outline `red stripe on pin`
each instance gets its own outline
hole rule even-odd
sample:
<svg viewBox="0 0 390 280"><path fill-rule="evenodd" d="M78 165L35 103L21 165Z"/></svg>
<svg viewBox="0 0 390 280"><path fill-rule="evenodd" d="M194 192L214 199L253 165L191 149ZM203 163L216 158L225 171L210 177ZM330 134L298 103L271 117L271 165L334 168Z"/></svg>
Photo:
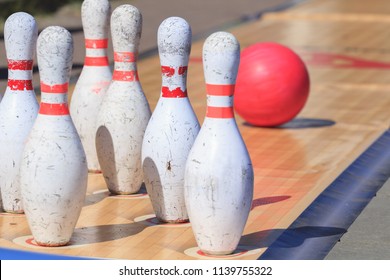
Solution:
<svg viewBox="0 0 390 280"><path fill-rule="evenodd" d="M41 82L40 87L41 85L41 91L47 93L59 93L59 94L63 93L67 93L68 91L68 83L62 84L48 85Z"/></svg>
<svg viewBox="0 0 390 280"><path fill-rule="evenodd" d="M206 90L208 95L217 96L232 96L234 93L235 84L225 85L220 85L210 84L206 84Z"/></svg>
<svg viewBox="0 0 390 280"><path fill-rule="evenodd" d="M8 84L7 84L10 89L15 91L32 90L33 90L32 80L16 80L10 79L9 81L8 79Z"/></svg>
<svg viewBox="0 0 390 280"><path fill-rule="evenodd" d="M117 62L135 62L136 60L136 54L132 52L114 52L114 61Z"/></svg>
<svg viewBox="0 0 390 280"><path fill-rule="evenodd" d="M169 98L183 98L187 97L187 92L186 90L184 91L179 87L175 89L171 90L167 87L162 87L161 89L162 93L162 97Z"/></svg>
<svg viewBox="0 0 390 280"><path fill-rule="evenodd" d="M108 57L106 56L102 57L85 57L84 65L87 66L108 66L109 64Z"/></svg>
<svg viewBox="0 0 390 280"><path fill-rule="evenodd" d="M175 71L174 68L173 68L169 66L161 66L161 71L164 76L171 77L173 76Z"/></svg>
<svg viewBox="0 0 390 280"><path fill-rule="evenodd" d="M168 66L161 66L161 70L162 74L168 77L172 77L173 76L175 72L175 68ZM183 75L187 72L188 66L180 66L178 69L178 75Z"/></svg>
<svg viewBox="0 0 390 280"><path fill-rule="evenodd" d="M86 48L95 49L103 49L108 47L108 39L85 39L85 46Z"/></svg>
<svg viewBox="0 0 390 280"><path fill-rule="evenodd" d="M208 106L207 109L206 113L206 117L213 118L233 118L234 116L233 107L216 107Z"/></svg>
<svg viewBox="0 0 390 280"><path fill-rule="evenodd" d="M139 80L137 71L124 71L114 70L112 79L116 81L123 81L130 82L137 81Z"/></svg>
<svg viewBox="0 0 390 280"><path fill-rule="evenodd" d="M188 66L182 66L180 67L179 67L178 71L178 75L183 75L187 72Z"/></svg>
<svg viewBox="0 0 390 280"><path fill-rule="evenodd" d="M53 104L51 103L47 103L41 102L40 107L39 114L46 115L56 115L54 116L63 115L69 115L68 103L57 103Z"/></svg>
<svg viewBox="0 0 390 280"><path fill-rule="evenodd" d="M33 60L14 60L8 59L8 69L11 70L32 70L33 64Z"/></svg>

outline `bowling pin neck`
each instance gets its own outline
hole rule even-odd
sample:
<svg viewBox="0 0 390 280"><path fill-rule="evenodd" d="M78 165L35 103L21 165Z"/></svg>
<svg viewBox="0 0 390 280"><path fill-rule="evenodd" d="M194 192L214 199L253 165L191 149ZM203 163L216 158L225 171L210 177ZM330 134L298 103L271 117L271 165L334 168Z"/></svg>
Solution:
<svg viewBox="0 0 390 280"><path fill-rule="evenodd" d="M108 66L109 64L107 54L109 21L111 9L110 3L106 0L84 0L81 9L82 22L85 39L86 54L84 64L86 66Z"/></svg>
<svg viewBox="0 0 390 280"><path fill-rule="evenodd" d="M86 66L108 66L109 62L107 54L108 40L107 38L99 39L90 39L86 38L85 40L86 54L84 64Z"/></svg>
<svg viewBox="0 0 390 280"><path fill-rule="evenodd" d="M8 17L4 25L4 39L7 59L12 60L32 60L34 56L35 52L36 43L38 35L38 28L35 19L29 14L22 12L17 12Z"/></svg>
<svg viewBox="0 0 390 280"><path fill-rule="evenodd" d="M81 9L81 15L84 34L85 38L89 40L103 40L108 38L109 24L110 17L111 11L111 6L108 0L84 0Z"/></svg>
<svg viewBox="0 0 390 280"><path fill-rule="evenodd" d="M8 60L8 82L7 89L13 91L29 91L33 90L32 79L33 58L35 53L35 49L38 33L37 25L34 18L29 14L22 12L12 14L7 19L4 26L4 38L7 58Z"/></svg>
<svg viewBox="0 0 390 280"><path fill-rule="evenodd" d="M216 32L209 36L206 40L203 47L203 65L206 84L235 84L237 75L240 58L240 46L236 38L231 34L227 32Z"/></svg>
<svg viewBox="0 0 390 280"><path fill-rule="evenodd" d="M167 66L161 65L162 78L161 97L166 98L182 98L187 97L187 83L186 85L187 77L187 73L188 67L187 65L171 66Z"/></svg>
<svg viewBox="0 0 390 280"><path fill-rule="evenodd" d="M114 52L119 53L130 53L137 54L141 36L142 30L142 16L139 10L135 7L129 4L125 4L118 7L114 10L111 16L111 30L113 46Z"/></svg>
<svg viewBox="0 0 390 280"><path fill-rule="evenodd" d="M137 53L131 52L114 52L114 67L113 78L111 78L115 81L130 82L135 82L139 81L136 62L137 58Z"/></svg>
<svg viewBox="0 0 390 280"><path fill-rule="evenodd" d="M240 53L240 46L236 38L231 34L227 32L216 32L209 36L206 40L203 47L203 63L207 94L207 104L206 119L229 119L234 120L233 101L234 88L239 65Z"/></svg>
<svg viewBox="0 0 390 280"><path fill-rule="evenodd" d="M226 85L206 84L207 96L207 101L206 118L215 119L234 119L233 101L234 89L234 84Z"/></svg>
<svg viewBox="0 0 390 280"><path fill-rule="evenodd" d="M191 44L192 34L190 26L185 20L179 17L169 17L160 24L158 31L158 48L161 66L162 80L161 97L168 98L178 98L187 97L186 83L189 57L191 49Z"/></svg>
<svg viewBox="0 0 390 280"><path fill-rule="evenodd" d="M12 91L20 91L33 90L32 79L32 74L33 60L12 60L8 59L8 89Z"/></svg>
<svg viewBox="0 0 390 280"><path fill-rule="evenodd" d="M125 4L118 7L114 10L111 16L111 30L114 53L114 64L113 81L128 82L139 82L136 63L138 53L138 49L142 30L142 16L139 10L135 7L129 4Z"/></svg>
<svg viewBox="0 0 390 280"><path fill-rule="evenodd" d="M56 87L59 85L67 85L69 82L73 56L73 40L69 31L62 27L56 26L51 26L44 29L40 34L37 41L37 58L41 84L48 85L51 87Z"/></svg>
<svg viewBox="0 0 390 280"><path fill-rule="evenodd" d="M72 64L73 52L73 42L71 34L65 28L57 26L52 26L44 29L38 37L37 46L37 51L38 65L40 74L41 86L41 101L39 115L51 115L55 116L64 115L68 116L69 114L67 99L68 86Z"/></svg>
<svg viewBox="0 0 390 280"><path fill-rule="evenodd" d="M62 84L49 85L41 82L41 101L39 113L41 115L49 115L56 116L65 115L69 115L68 102L68 83Z"/></svg>
<svg viewBox="0 0 390 280"><path fill-rule="evenodd" d="M192 33L190 25L183 19L179 17L171 17L166 19L160 24L157 35L158 47L159 54L161 65L166 65L179 67L188 65L188 62L191 49Z"/></svg>

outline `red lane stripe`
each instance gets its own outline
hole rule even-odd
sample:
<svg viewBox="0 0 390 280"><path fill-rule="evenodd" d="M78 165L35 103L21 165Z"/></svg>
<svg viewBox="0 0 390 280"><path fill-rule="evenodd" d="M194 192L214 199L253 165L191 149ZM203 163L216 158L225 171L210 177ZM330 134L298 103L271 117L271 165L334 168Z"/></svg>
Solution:
<svg viewBox="0 0 390 280"><path fill-rule="evenodd" d="M33 90L32 80L15 80L11 79L9 80L8 81L8 87L12 90L18 91L29 90Z"/></svg>
<svg viewBox="0 0 390 280"><path fill-rule="evenodd" d="M201 57L190 57L189 61L191 62L198 63L202 63L203 62L203 58Z"/></svg>
<svg viewBox="0 0 390 280"><path fill-rule="evenodd" d="M167 87L163 86L161 90L162 92L162 97L169 98L182 98L187 97L187 90L184 91L179 87L175 89L171 90Z"/></svg>
<svg viewBox="0 0 390 280"><path fill-rule="evenodd" d="M107 38L105 39L85 39L85 47L87 48L96 49L100 49L107 48L108 46L108 40Z"/></svg>
<svg viewBox="0 0 390 280"><path fill-rule="evenodd" d="M68 103L59 103L54 104L41 102L40 107L39 114L46 115L69 115Z"/></svg>
<svg viewBox="0 0 390 280"><path fill-rule="evenodd" d="M8 59L8 69L11 70L32 70L33 66L33 60L14 60Z"/></svg>
<svg viewBox="0 0 390 280"><path fill-rule="evenodd" d="M138 75L137 71L124 71L114 70L112 79L116 81L139 81Z"/></svg>
<svg viewBox="0 0 390 280"><path fill-rule="evenodd" d="M213 118L233 118L234 116L233 107L214 107L208 106L207 109L206 113L206 117Z"/></svg>
<svg viewBox="0 0 390 280"><path fill-rule="evenodd" d="M29 238L25 240L26 243L30 245L37 246L39 246L36 242L33 237L31 238Z"/></svg>
<svg viewBox="0 0 390 280"><path fill-rule="evenodd" d="M114 52L114 61L117 62L135 62L136 60L136 53L130 52Z"/></svg>
<svg viewBox="0 0 390 280"><path fill-rule="evenodd" d="M234 93L235 84L227 85L220 85L210 84L206 84L206 90L208 95L219 96L232 96Z"/></svg>
<svg viewBox="0 0 390 280"><path fill-rule="evenodd" d="M108 66L109 64L108 57L106 56L102 57L85 57L84 65L89 66Z"/></svg>
<svg viewBox="0 0 390 280"><path fill-rule="evenodd" d="M68 91L68 83L63 84L49 85L45 84L41 82L40 84L41 88L41 91L47 93L67 93Z"/></svg>

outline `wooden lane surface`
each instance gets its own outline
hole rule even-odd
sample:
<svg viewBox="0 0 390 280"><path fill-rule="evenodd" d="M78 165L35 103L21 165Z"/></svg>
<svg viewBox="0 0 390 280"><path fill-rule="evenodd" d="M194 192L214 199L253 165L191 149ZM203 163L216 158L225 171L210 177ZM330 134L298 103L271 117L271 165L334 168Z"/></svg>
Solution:
<svg viewBox="0 0 390 280"><path fill-rule="evenodd" d="M262 20L239 26L230 30L240 41L242 48L259 41L274 41L287 45L300 54L307 64L311 78L311 91L308 103L296 119L280 128L257 128L246 125L240 117L236 116L238 124L249 150L255 170L255 189L252 209L239 248L251 250L246 254L235 257L239 259L257 259L265 250L333 180L381 134L388 128L390 117L390 101L387 63L390 63L390 44L387 34L390 24L355 20L316 20L315 14L323 11L348 15L348 5L339 10L326 2L335 5L335 1L311 1L283 13L267 16ZM60 248L39 248L16 244L12 241L17 237L31 235L24 216L0 215L0 246L50 253L107 258L140 259L196 259L209 257L188 255L186 249L197 247L189 224L166 227L142 221L142 217L153 213L148 196L132 197L119 197L109 196L101 176L90 174L86 203L73 236L71 246ZM203 41L193 43L188 79L188 92L194 108L202 124L206 108L205 91L201 55ZM139 75L152 109L156 106L159 96L161 80L159 60L157 56L139 61ZM294 11L302 13L307 9L313 17L289 17ZM369 12L383 14L380 4ZM353 1L363 6L366 1ZM357 13L356 8L351 5L352 12ZM325 6L329 8L315 8Z"/></svg>

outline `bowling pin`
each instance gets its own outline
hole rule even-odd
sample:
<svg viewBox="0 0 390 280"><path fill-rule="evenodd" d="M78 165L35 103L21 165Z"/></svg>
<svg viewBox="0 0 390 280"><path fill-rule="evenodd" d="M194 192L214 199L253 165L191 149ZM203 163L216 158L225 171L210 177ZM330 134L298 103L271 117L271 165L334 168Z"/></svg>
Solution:
<svg viewBox="0 0 390 280"><path fill-rule="evenodd" d="M72 65L73 51L73 43L71 34L64 28L57 26L51 26L44 29L40 34L37 41L37 56L41 87L41 100L39 112L35 123L27 140L23 155L21 166L21 188L26 217L34 239L40 246L60 246L65 245L69 242L83 205L86 194L88 171L85 153L78 134L69 113L67 100L69 79Z"/></svg>
<svg viewBox="0 0 390 280"><path fill-rule="evenodd" d="M136 61L142 28L142 16L138 9L131 5L121 5L114 10L111 16L111 31L114 53L114 66L113 79L102 102L98 120L96 139L96 148L101 169L109 191L114 194L130 194L138 192L143 182L143 176L141 159L142 143L145 130L151 115L149 105L138 78Z"/></svg>
<svg viewBox="0 0 390 280"><path fill-rule="evenodd" d="M177 17L170 17L162 22L158 30L158 45L162 74L162 82L161 95L147 127L143 141L142 154L145 184L157 218L164 222L173 223L188 222L188 216L184 199L184 171L188 154L199 131L200 126L187 95L186 81L192 34L190 26L184 19Z"/></svg>
<svg viewBox="0 0 390 280"><path fill-rule="evenodd" d="M94 172L100 172L100 168L97 156L95 143L97 115L103 98L111 81L112 75L107 55L109 20L111 10L110 3L106 0L84 0L81 10L82 21L85 39L86 55L83 68L75 86L70 103L70 113L79 134L86 153L89 171Z"/></svg>
<svg viewBox="0 0 390 280"><path fill-rule="evenodd" d="M233 96L240 55L240 47L238 42L232 34L225 32L216 32L207 38L203 47L203 61L207 95L207 107L206 116L198 136L189 154L185 171L185 200L194 235L200 249L205 253L215 255L231 254L237 247L249 214L253 193L253 169L249 155L234 118L233 107Z"/></svg>
<svg viewBox="0 0 390 280"><path fill-rule="evenodd" d="M37 25L34 18L29 14L22 12L12 14L6 21L4 28L4 38L7 58L8 60L8 83L3 100L0 104L0 181L3 210L7 212L16 213L23 213L23 208L20 187L20 176L19 172L22 153L27 136L30 132L37 115L39 107L33 87L32 82L32 73L33 61L38 33Z"/></svg>

